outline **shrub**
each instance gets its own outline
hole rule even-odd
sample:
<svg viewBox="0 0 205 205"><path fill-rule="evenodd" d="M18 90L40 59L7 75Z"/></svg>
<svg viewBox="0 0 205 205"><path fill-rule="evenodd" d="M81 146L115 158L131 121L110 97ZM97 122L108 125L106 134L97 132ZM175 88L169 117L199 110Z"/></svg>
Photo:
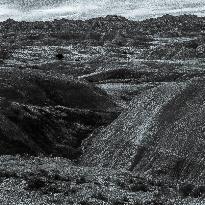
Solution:
<svg viewBox="0 0 205 205"><path fill-rule="evenodd" d="M140 183L135 183L130 185L129 187L130 191L135 192L140 192L138 191L147 192L148 190L148 189L147 185L142 182L138 182Z"/></svg>
<svg viewBox="0 0 205 205"><path fill-rule="evenodd" d="M32 190L37 190L42 188L46 186L46 183L44 179L42 178L37 177L34 177L30 178L27 182L28 186L27 184L27 189Z"/></svg>
<svg viewBox="0 0 205 205"><path fill-rule="evenodd" d="M188 183L181 185L181 187L179 189L180 194L184 197L188 197L188 196L192 195L194 189L194 185L190 184L186 184Z"/></svg>
<svg viewBox="0 0 205 205"><path fill-rule="evenodd" d="M8 59L10 56L9 48L0 47L0 60L2 61Z"/></svg>
<svg viewBox="0 0 205 205"><path fill-rule="evenodd" d="M204 196L205 192L205 186L200 186L196 187L193 191L193 197L198 198Z"/></svg>

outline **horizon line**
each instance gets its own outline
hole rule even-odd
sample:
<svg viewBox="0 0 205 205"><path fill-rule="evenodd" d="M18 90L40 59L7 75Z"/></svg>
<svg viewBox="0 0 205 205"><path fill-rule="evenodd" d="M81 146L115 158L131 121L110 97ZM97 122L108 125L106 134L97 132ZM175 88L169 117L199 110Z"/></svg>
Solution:
<svg viewBox="0 0 205 205"><path fill-rule="evenodd" d="M2 23L11 20L11 21L20 22L26 22L30 23L35 22L49 22L65 20L72 21L87 21L96 19L100 18L115 17L120 17L130 21L136 22L140 22L148 20L161 18L167 16L177 17L186 16L194 16L198 18L205 18L205 14L204 16L202 16L195 14L182 14L178 15L170 14L166 13L168 14L159 15L151 17L146 17L142 19L135 19L126 17L122 15L118 15L112 14L105 15L89 18L78 19L74 18L73 19L71 18L62 17L58 18L53 18L45 20L15 20L14 18L10 18L10 17L5 20L1 21L0 19L0 23Z"/></svg>

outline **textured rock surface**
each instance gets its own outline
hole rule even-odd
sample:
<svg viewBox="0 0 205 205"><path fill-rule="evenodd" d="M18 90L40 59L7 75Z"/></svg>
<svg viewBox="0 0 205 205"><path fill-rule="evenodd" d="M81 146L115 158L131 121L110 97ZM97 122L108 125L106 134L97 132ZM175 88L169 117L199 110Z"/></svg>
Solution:
<svg viewBox="0 0 205 205"><path fill-rule="evenodd" d="M165 198L157 198L156 193L160 192L162 196L166 196L162 193L174 189L167 186L162 188L165 191L161 191L161 187L153 184L155 181L149 181L135 176L130 172L122 170L117 170L98 168L83 167L77 166L72 162L67 159L61 158L35 157L5 156L1 156L0 159L1 166L0 171L0 203L12 205L21 204L37 205L48 204L56 205L79 204L98 205L96 204L115 205L126 204L135 205L158 204L173 205ZM177 201L177 198L173 198L173 201Z"/></svg>
<svg viewBox="0 0 205 205"><path fill-rule="evenodd" d="M168 178L183 180L187 179L199 183L203 183L204 177L204 125L204 112L205 88L204 79L199 79L181 83L167 83L147 91L135 98L131 103L129 109L110 125L100 132L92 141L92 145L85 152L81 159L81 164L88 165L127 169L148 176L160 177L165 180Z"/></svg>
<svg viewBox="0 0 205 205"><path fill-rule="evenodd" d="M101 204L118 205L122 204L143 205L153 204L162 205L179 204L190 205L203 204L205 195L204 168L204 101L205 97L204 24L204 18L187 15L176 17L167 15L160 18L137 22L128 20L122 17L114 16L101 17L84 21L76 21L63 19L50 22L17 22L10 19L1 23L0 40L1 44L0 53L0 154L21 154L21 156L0 156L0 203L5 204L19 203L26 204ZM54 158L49 155L66 157L70 159ZM42 154L40 159L30 156Z"/></svg>

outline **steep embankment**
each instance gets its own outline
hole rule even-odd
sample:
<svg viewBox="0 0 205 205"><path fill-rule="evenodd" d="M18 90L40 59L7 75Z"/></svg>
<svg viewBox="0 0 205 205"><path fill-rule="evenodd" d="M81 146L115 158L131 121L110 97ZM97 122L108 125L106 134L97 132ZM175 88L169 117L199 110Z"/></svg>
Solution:
<svg viewBox="0 0 205 205"><path fill-rule="evenodd" d="M205 86L204 79L196 79L182 83L167 83L147 91L138 96L131 102L129 110L120 115L120 117L111 124L90 141L91 146L87 148L84 154L81 158L81 164L117 168L124 168L147 176L151 176L165 180L169 179L184 180L189 180L198 183L204 183L204 153L204 148L205 144L204 139L204 126L205 122L204 117L205 111L204 107L205 93Z"/></svg>
<svg viewBox="0 0 205 205"><path fill-rule="evenodd" d="M43 73L29 70L23 71L15 70L1 70L0 75L0 154L11 154L20 153L39 154L37 153L52 154L67 157L72 159L78 156L80 152L79 148L82 140L91 132L99 126L106 125L116 118L117 114L116 106L108 96L99 89L86 83L66 78L50 75L44 75Z"/></svg>

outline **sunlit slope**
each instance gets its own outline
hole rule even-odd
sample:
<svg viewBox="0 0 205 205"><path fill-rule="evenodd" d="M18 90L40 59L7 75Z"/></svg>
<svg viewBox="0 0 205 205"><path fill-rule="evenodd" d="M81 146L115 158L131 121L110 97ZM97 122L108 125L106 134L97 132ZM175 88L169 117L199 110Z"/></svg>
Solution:
<svg viewBox="0 0 205 205"><path fill-rule="evenodd" d="M137 97L131 102L129 110L125 112L116 120L110 125L99 133L90 143L92 144L86 151L81 160L82 164L87 165L98 165L106 167L118 168L123 168L150 176L166 178L183 179L188 179L202 183L205 174L204 169L205 164L204 157L204 149L205 145L204 134L204 127L205 121L204 117L205 111L204 107L205 93L205 88L204 79L189 81L185 83L167 83L145 92Z"/></svg>

